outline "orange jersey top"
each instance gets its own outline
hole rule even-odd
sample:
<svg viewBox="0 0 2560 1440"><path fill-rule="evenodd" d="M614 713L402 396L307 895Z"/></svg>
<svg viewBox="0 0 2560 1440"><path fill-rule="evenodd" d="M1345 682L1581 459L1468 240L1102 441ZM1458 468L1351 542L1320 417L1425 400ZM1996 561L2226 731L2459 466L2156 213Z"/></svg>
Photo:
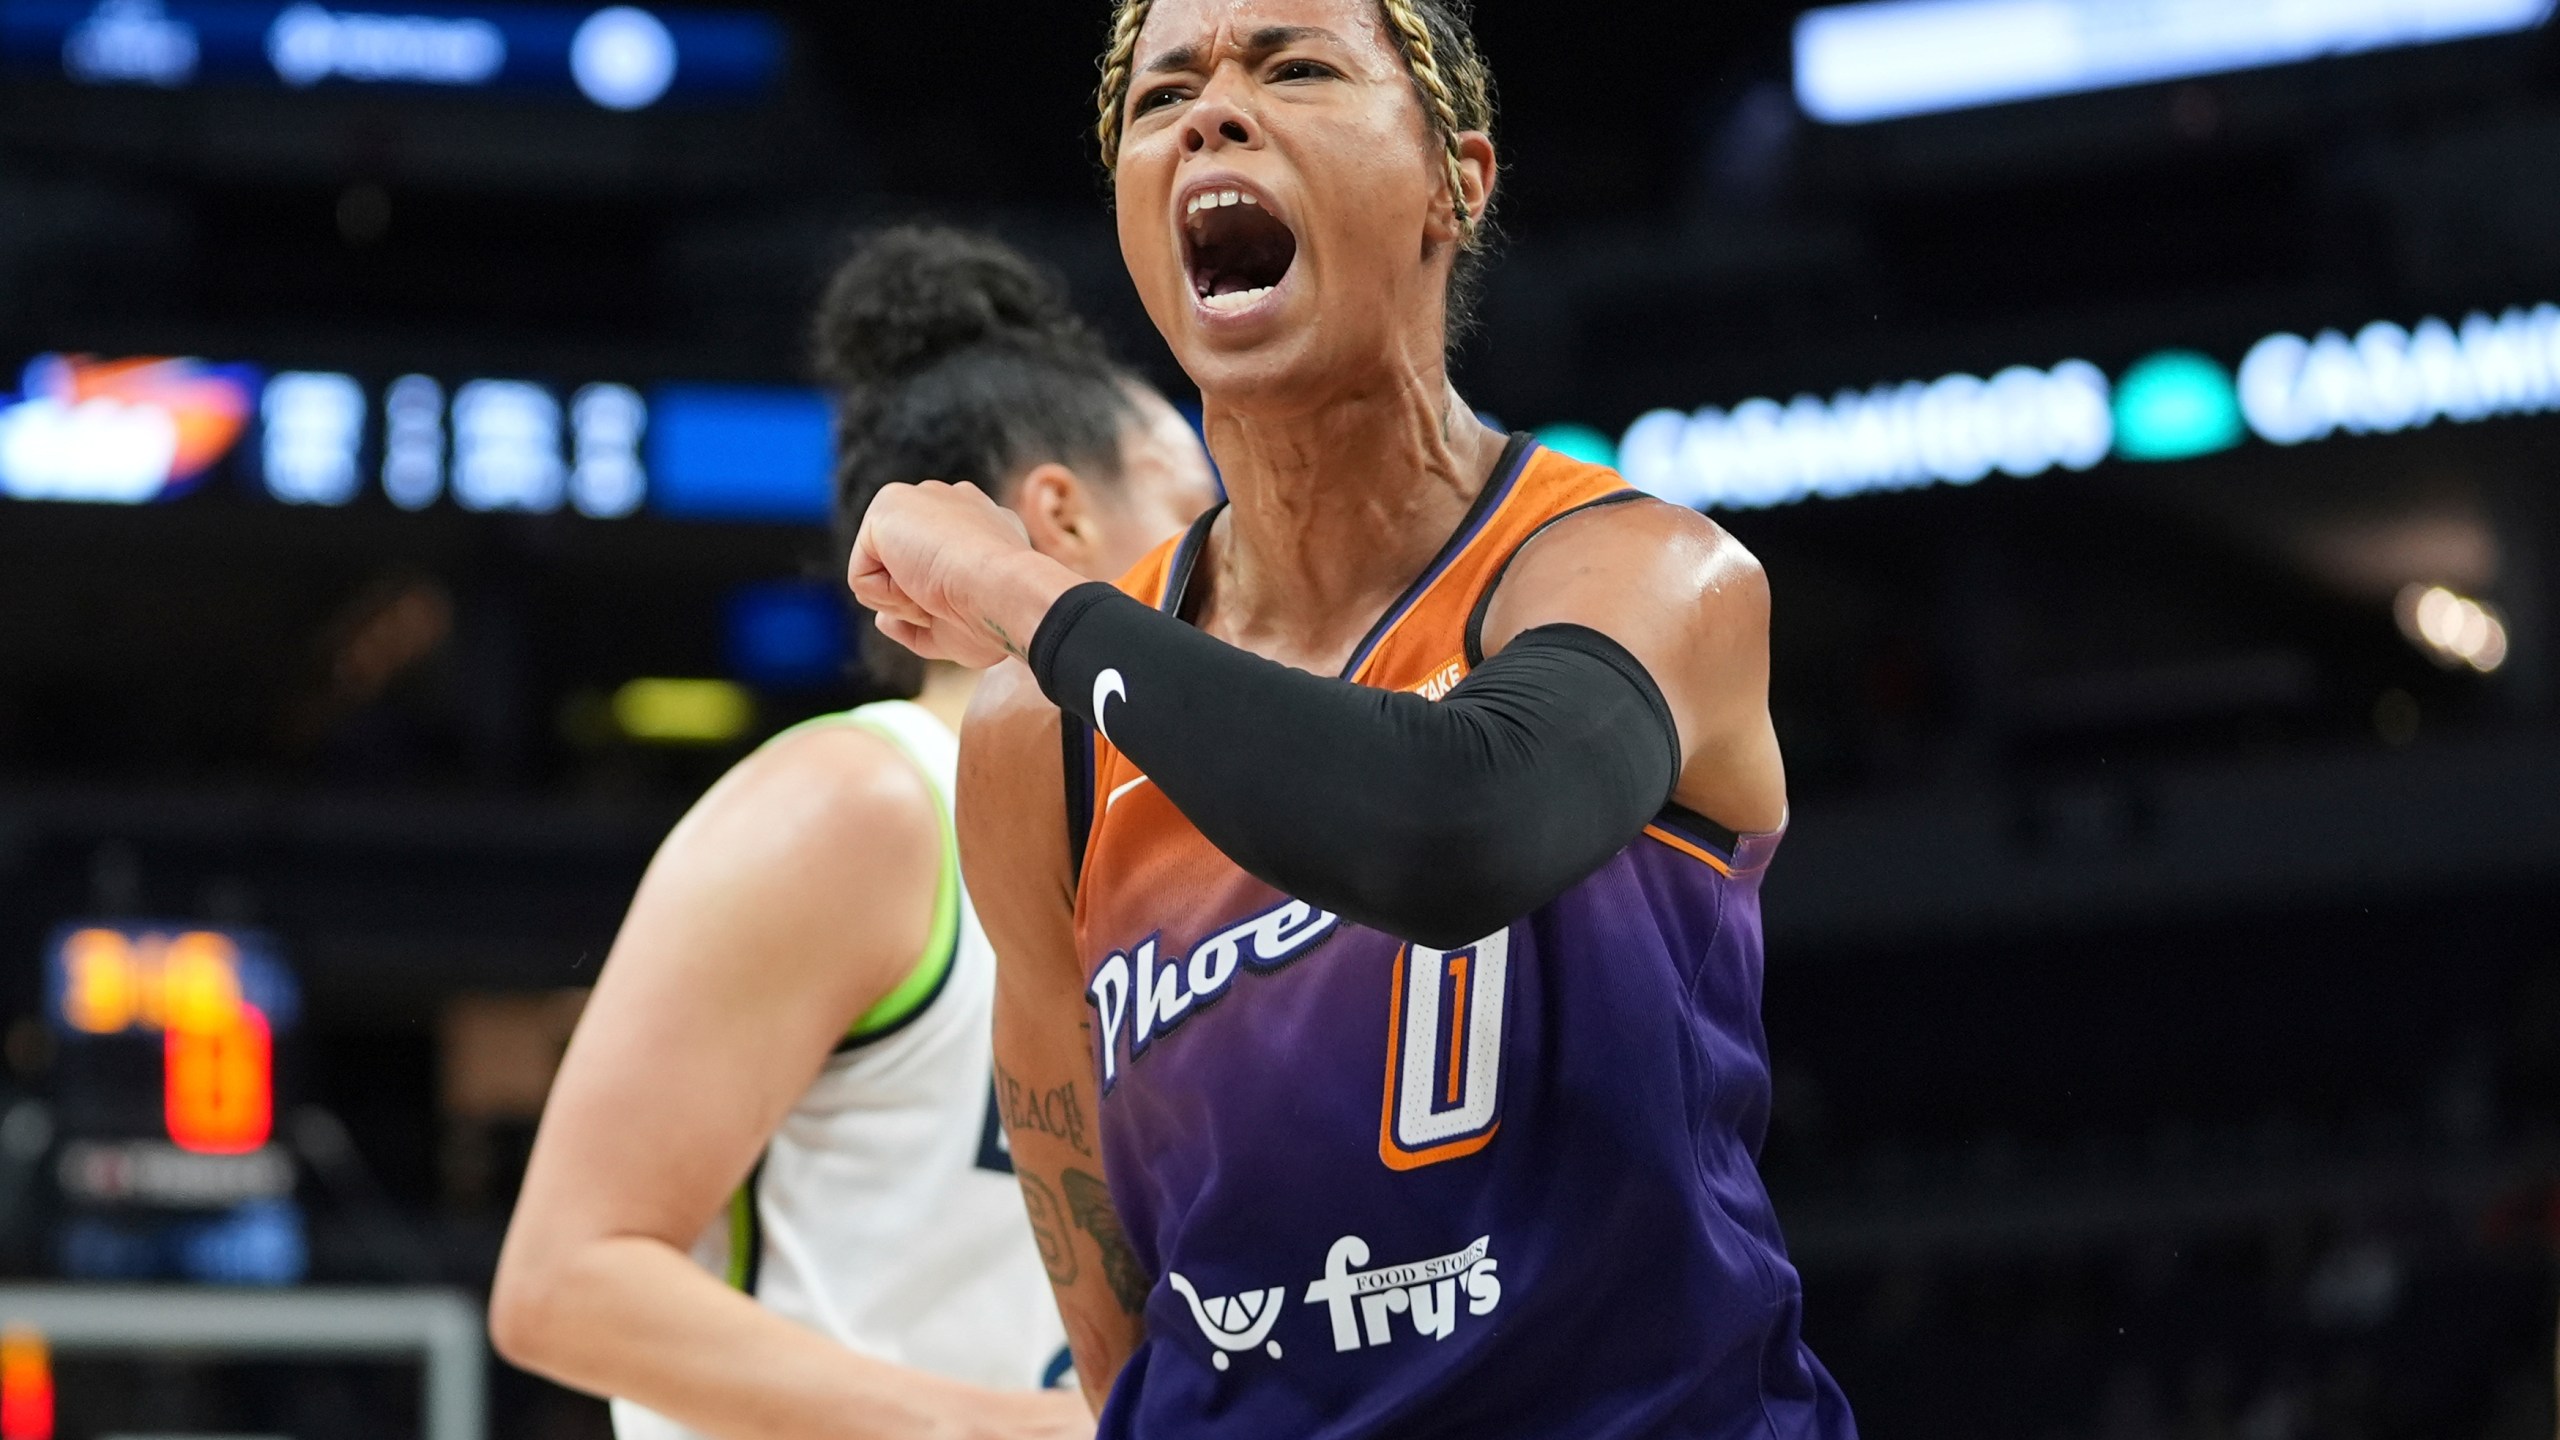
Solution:
<svg viewBox="0 0 2560 1440"><path fill-rule="evenodd" d="M1441 698L1481 662L1480 627L1495 586L1521 546L1545 527L1583 508L1643 498L1614 472L1516 439L1493 478L1436 560L1372 628L1341 673L1357 683ZM1079 943L1089 950L1094 923L1111 929L1113 895L1152 895L1187 884L1187 861L1205 856L1232 873L1233 869L1159 793L1138 806L1123 808L1144 774L1106 739L1096 735L1091 746L1091 819L1078 839L1077 931ZM1186 534L1167 541L1116 583L1126 593L1161 610L1180 612L1194 566L1203 548L1214 510ZM1105 876L1096 896L1094 876Z"/></svg>

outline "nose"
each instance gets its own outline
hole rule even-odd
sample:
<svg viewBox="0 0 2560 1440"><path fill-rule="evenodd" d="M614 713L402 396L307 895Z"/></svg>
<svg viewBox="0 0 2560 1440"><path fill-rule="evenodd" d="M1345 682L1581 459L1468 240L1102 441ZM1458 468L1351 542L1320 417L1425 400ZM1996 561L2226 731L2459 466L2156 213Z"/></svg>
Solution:
<svg viewBox="0 0 2560 1440"><path fill-rule="evenodd" d="M1223 67L1186 112L1180 142L1185 155L1204 153L1231 147L1260 149L1264 138L1256 117L1236 101L1236 88L1240 84L1233 66Z"/></svg>

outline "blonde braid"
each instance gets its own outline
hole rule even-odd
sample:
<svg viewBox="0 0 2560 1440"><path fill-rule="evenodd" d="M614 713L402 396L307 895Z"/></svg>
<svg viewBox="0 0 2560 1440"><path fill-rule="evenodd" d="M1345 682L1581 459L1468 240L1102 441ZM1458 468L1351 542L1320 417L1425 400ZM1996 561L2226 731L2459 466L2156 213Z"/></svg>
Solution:
<svg viewBox="0 0 2560 1440"><path fill-rule="evenodd" d="M1454 98L1440 70L1429 26L1410 0L1381 0L1381 4L1411 73L1432 114L1433 127L1441 139L1453 206L1464 243L1473 244L1477 237L1478 221L1471 213L1464 194L1459 138L1462 128Z"/></svg>
<svg viewBox="0 0 2560 1440"><path fill-rule="evenodd" d="M1099 114L1097 132L1106 171L1116 169L1136 45L1153 0L1118 0L1110 41L1101 66L1102 76L1097 96Z"/></svg>

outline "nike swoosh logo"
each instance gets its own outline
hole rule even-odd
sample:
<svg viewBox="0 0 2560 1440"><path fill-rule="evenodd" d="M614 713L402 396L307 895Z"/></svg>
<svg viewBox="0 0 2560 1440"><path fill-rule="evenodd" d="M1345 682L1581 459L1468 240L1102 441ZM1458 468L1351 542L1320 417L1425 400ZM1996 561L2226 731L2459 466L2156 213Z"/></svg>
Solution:
<svg viewBox="0 0 2560 1440"><path fill-rule="evenodd" d="M1115 668L1106 668L1099 673L1094 683L1092 695L1092 708L1096 726L1106 739L1110 739L1105 710L1107 700L1116 697L1126 702L1128 693L1122 674Z"/></svg>

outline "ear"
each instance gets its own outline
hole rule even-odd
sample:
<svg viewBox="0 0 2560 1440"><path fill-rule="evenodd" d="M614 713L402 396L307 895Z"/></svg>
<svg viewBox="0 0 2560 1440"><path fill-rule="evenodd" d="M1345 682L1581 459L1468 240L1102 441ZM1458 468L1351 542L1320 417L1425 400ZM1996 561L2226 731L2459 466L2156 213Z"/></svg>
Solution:
<svg viewBox="0 0 2560 1440"><path fill-rule="evenodd" d="M1482 131L1465 131L1458 136L1458 178L1468 214L1480 222L1492 197L1496 174L1496 155L1492 139ZM1426 230L1432 246L1453 243L1462 238L1454 207L1444 210L1435 206ZM1433 163L1446 184L1446 163L1435 155Z"/></svg>
<svg viewBox="0 0 2560 1440"><path fill-rule="evenodd" d="M1048 461L1029 470L1015 484L1008 506L1022 519L1033 549L1074 569L1080 560L1096 550L1100 543L1092 493L1066 465Z"/></svg>
<svg viewBox="0 0 2560 1440"><path fill-rule="evenodd" d="M1486 132L1470 130L1461 133L1458 138L1459 175L1469 214L1479 220L1488 212L1497 184L1497 152L1493 141Z"/></svg>

